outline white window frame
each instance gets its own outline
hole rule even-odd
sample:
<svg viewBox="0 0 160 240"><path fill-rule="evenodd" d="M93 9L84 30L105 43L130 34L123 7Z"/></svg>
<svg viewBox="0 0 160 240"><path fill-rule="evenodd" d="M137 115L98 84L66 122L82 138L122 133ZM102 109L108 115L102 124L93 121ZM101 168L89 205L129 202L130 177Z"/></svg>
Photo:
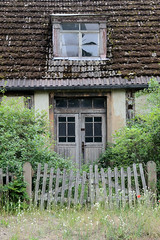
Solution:
<svg viewBox="0 0 160 240"><path fill-rule="evenodd" d="M99 52L99 36L100 34L99 34L99 30L82 30L80 29L81 27L80 27L82 23L78 23L78 22L75 23L79 24L79 30L64 30L62 29L60 30L60 49L61 49L61 56L65 58L65 56L62 56L62 35L63 35L63 33L77 33L78 34L78 45L79 45L78 58L82 58L83 60L84 58L96 58L99 57L100 54L100 52ZM89 56L89 57L86 56L82 56L82 35L84 33L94 34L95 33L98 34L98 56ZM88 24L89 22L86 22L84 24ZM95 23L95 24L98 24L99 25L99 23ZM67 57L67 58L70 58L70 57ZM74 58L74 57L71 57L71 58ZM77 58L76 56L75 58ZM93 23L94 24L94 23Z"/></svg>

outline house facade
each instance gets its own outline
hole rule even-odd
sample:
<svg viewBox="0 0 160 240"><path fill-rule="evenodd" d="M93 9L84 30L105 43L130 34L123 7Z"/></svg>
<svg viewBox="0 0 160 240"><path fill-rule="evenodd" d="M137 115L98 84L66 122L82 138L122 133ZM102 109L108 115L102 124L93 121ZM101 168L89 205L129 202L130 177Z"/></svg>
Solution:
<svg viewBox="0 0 160 240"><path fill-rule="evenodd" d="M30 96L29 106L39 110L45 110L50 120L55 141L55 151L66 157L70 157L79 167L84 163L96 160L105 148L107 142L113 142L112 135L120 128L125 125L127 120L134 116L136 105L134 99L134 92L146 87L150 78L155 77L159 82L160 78L160 6L158 1L140 0L120 1L103 0L99 1L56 0L30 0L22 1L2 0L0 6L0 87L5 87L7 96L13 97L20 96Z"/></svg>

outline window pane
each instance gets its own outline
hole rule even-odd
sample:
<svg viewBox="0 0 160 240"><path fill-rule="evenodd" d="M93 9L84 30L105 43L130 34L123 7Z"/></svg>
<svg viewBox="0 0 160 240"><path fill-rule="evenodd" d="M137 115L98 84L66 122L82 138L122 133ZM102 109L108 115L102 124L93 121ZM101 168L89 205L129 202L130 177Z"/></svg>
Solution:
<svg viewBox="0 0 160 240"><path fill-rule="evenodd" d="M90 107L91 109L92 105L92 99L88 98L84 98L86 99L81 99L81 106L84 107Z"/></svg>
<svg viewBox="0 0 160 240"><path fill-rule="evenodd" d="M93 122L93 118L91 117L85 117L85 122Z"/></svg>
<svg viewBox="0 0 160 240"><path fill-rule="evenodd" d="M94 117L94 122L102 122L102 118L100 117Z"/></svg>
<svg viewBox="0 0 160 240"><path fill-rule="evenodd" d="M68 117L68 122L75 122L75 117Z"/></svg>
<svg viewBox="0 0 160 240"><path fill-rule="evenodd" d="M66 136L66 123L59 123L59 136Z"/></svg>
<svg viewBox="0 0 160 240"><path fill-rule="evenodd" d="M79 99L69 99L68 102L68 107L79 107Z"/></svg>
<svg viewBox="0 0 160 240"><path fill-rule="evenodd" d="M85 57L93 56L94 57L98 57L99 56L98 51L98 46L92 45L83 45L82 48L82 56Z"/></svg>
<svg viewBox="0 0 160 240"><path fill-rule="evenodd" d="M59 117L59 122L66 122L66 117Z"/></svg>
<svg viewBox="0 0 160 240"><path fill-rule="evenodd" d="M68 137L68 142L75 142L75 137Z"/></svg>
<svg viewBox="0 0 160 240"><path fill-rule="evenodd" d="M66 142L66 137L59 137L59 142Z"/></svg>
<svg viewBox="0 0 160 240"><path fill-rule="evenodd" d="M95 137L94 140L94 142L102 142L102 137Z"/></svg>
<svg viewBox="0 0 160 240"><path fill-rule="evenodd" d="M85 136L93 136L93 123L85 123Z"/></svg>
<svg viewBox="0 0 160 240"><path fill-rule="evenodd" d="M73 46L71 45L75 46L78 46L78 34L76 33L62 33L62 45L63 45L67 46L65 45Z"/></svg>
<svg viewBox="0 0 160 240"><path fill-rule="evenodd" d="M77 23L62 23L61 25L61 29L64 30L79 30L79 24Z"/></svg>
<svg viewBox="0 0 160 240"><path fill-rule="evenodd" d="M82 33L82 43L83 47L85 45L98 45L98 34L96 33Z"/></svg>
<svg viewBox="0 0 160 240"><path fill-rule="evenodd" d="M78 57L78 47L76 46L63 46L62 49L62 56L65 57Z"/></svg>
<svg viewBox="0 0 160 240"><path fill-rule="evenodd" d="M67 100L65 99L57 99L56 102L56 107L67 107Z"/></svg>
<svg viewBox="0 0 160 240"><path fill-rule="evenodd" d="M85 137L85 142L93 142L93 137Z"/></svg>
<svg viewBox="0 0 160 240"><path fill-rule="evenodd" d="M100 123L94 123L94 136L102 136L102 129L101 128L102 124Z"/></svg>
<svg viewBox="0 0 160 240"><path fill-rule="evenodd" d="M99 24L97 23L81 23L81 30L99 30Z"/></svg>
<svg viewBox="0 0 160 240"><path fill-rule="evenodd" d="M94 99L93 100L93 106L96 108L104 108L104 99L102 98L96 98Z"/></svg>
<svg viewBox="0 0 160 240"><path fill-rule="evenodd" d="M75 123L68 123L68 136L75 136Z"/></svg>

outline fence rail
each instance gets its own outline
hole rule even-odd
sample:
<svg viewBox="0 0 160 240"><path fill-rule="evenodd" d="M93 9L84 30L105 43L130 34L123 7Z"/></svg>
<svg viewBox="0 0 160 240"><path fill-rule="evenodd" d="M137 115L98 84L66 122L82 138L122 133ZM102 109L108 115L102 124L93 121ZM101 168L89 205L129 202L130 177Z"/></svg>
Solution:
<svg viewBox="0 0 160 240"><path fill-rule="evenodd" d="M92 205L96 202L104 201L103 202L110 207L116 204L118 208L120 205L124 206L128 203L130 207L134 203L137 198L137 196L141 195L147 191L146 176L143 166L140 164L138 165L134 164L125 171L123 167L119 170L115 167L113 171L109 167L106 173L102 167L99 172L97 165L89 167L89 173L84 172L81 175L79 171L75 173L71 170L68 174L65 168L62 173L58 168L55 174L53 168L49 169L47 164L44 165L44 171L41 170L41 164L38 165L36 184L35 189L35 195L34 199L35 205L40 205L43 210L44 206L50 207L52 203L56 204L58 203L62 204L66 203L70 207L71 204L84 204L89 203ZM155 169L155 166L151 165L149 166Z"/></svg>

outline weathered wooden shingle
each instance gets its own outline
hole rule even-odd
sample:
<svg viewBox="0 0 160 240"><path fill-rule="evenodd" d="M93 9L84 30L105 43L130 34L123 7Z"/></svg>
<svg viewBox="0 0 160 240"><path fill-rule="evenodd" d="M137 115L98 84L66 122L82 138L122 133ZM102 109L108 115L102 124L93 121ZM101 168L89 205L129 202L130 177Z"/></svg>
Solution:
<svg viewBox="0 0 160 240"><path fill-rule="evenodd" d="M122 85L125 85L126 78L131 79L136 77L146 77L146 79L151 76L160 76L160 2L148 0L121 0L117 1L109 0L94 1L90 0L85 1L83 0L29 0L24 1L16 0L2 0L0 3L0 79L13 80L19 79L21 83L25 78L25 86L28 80L32 86L41 79L45 82L47 81L47 86L57 86L53 81L58 81L59 85L64 86L59 82L62 80L69 82L73 79L74 84L82 78L83 83L88 83L89 78L92 84L93 79L101 80L103 84L104 79L110 78L114 80L117 77L124 81ZM107 16L107 61L82 61L60 60L52 61L49 52L51 45L51 23L50 14L61 13L102 14Z"/></svg>

